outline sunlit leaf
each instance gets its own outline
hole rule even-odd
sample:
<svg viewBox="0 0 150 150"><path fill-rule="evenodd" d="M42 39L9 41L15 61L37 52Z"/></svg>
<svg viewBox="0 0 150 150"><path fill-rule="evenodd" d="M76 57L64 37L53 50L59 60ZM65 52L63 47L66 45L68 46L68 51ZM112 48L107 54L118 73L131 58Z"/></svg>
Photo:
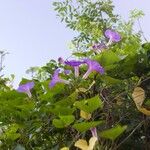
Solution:
<svg viewBox="0 0 150 150"><path fill-rule="evenodd" d="M110 129L105 130L101 132L100 133L99 135L104 138L109 139L113 141L114 140L122 134L127 128L127 126L122 126L118 125Z"/></svg>
<svg viewBox="0 0 150 150"><path fill-rule="evenodd" d="M75 119L76 118L72 115L67 115L69 116L59 116L60 119L53 119L53 120L52 124L57 128L62 128L66 127L72 123Z"/></svg>
<svg viewBox="0 0 150 150"><path fill-rule="evenodd" d="M87 122L77 123L73 125L73 129L74 128L80 132L83 132L89 130L89 129L101 124L105 122L103 121L94 121L92 122Z"/></svg>
<svg viewBox="0 0 150 150"><path fill-rule="evenodd" d="M103 104L98 95L89 99L75 102L74 105L76 107L79 109L89 113L91 113L97 109L100 108L104 107L103 106Z"/></svg>

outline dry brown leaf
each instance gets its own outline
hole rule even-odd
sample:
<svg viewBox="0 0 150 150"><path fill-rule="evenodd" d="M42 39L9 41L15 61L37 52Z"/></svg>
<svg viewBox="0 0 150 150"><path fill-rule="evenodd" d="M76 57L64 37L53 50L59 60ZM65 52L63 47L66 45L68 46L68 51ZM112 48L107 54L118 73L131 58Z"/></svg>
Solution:
<svg viewBox="0 0 150 150"><path fill-rule="evenodd" d="M137 108L141 108L143 103L145 99L145 91L140 87L136 87L133 92L132 95L132 97L137 107Z"/></svg>
<svg viewBox="0 0 150 150"><path fill-rule="evenodd" d="M138 109L139 111L148 116L150 116L150 110L145 109L147 108L142 107Z"/></svg>

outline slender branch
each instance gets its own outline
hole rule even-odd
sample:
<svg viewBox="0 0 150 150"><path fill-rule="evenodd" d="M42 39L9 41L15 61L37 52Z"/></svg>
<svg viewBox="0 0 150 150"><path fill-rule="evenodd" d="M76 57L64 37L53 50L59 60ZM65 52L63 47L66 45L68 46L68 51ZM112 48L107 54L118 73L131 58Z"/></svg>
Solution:
<svg viewBox="0 0 150 150"><path fill-rule="evenodd" d="M134 129L133 131L132 129L132 131L123 141L119 143L117 147L114 149L117 149L125 142L132 136L132 134L145 122L143 121L139 123Z"/></svg>
<svg viewBox="0 0 150 150"><path fill-rule="evenodd" d="M148 41L145 36L143 30L141 26L140 20L138 19L137 18L138 25L140 29L142 35L145 41L148 42Z"/></svg>

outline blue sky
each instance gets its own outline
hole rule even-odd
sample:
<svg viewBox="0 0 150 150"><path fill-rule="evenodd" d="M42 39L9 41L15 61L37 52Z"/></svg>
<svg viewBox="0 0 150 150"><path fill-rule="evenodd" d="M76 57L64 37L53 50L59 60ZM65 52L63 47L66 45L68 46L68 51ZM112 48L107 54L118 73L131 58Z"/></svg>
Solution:
<svg viewBox="0 0 150 150"><path fill-rule="evenodd" d="M34 66L41 66L48 62L51 58L56 59L60 56L65 57L69 56L71 51L67 48L67 44L75 35L75 33L65 27L65 24L60 23L60 20L56 16L52 6L52 0L0 0L0 50L7 50L10 54L6 56L5 62L5 70L2 72L7 75L14 74L16 75L16 80L15 84L18 83L21 77L25 76L25 72L29 67ZM141 23L147 39L150 39L150 24L149 20L150 16L150 10L149 8L150 4L149 0L140 1L134 0L113 0L116 7L115 10L117 13L121 14L122 17L126 19L128 18L129 11L135 8L137 9L144 10L145 16L141 21Z"/></svg>

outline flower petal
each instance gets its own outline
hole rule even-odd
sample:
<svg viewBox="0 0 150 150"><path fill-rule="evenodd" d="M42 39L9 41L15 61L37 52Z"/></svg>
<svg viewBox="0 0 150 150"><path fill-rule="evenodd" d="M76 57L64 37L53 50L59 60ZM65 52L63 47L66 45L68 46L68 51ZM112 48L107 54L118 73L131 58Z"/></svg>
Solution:
<svg viewBox="0 0 150 150"><path fill-rule="evenodd" d="M72 60L70 61L65 61L65 64L70 66L75 67L80 65L84 63L85 62L81 61Z"/></svg>
<svg viewBox="0 0 150 150"><path fill-rule="evenodd" d="M105 36L111 40L111 41L115 42L119 42L121 39L121 37L119 33L114 31L110 29L107 29L105 32Z"/></svg>

